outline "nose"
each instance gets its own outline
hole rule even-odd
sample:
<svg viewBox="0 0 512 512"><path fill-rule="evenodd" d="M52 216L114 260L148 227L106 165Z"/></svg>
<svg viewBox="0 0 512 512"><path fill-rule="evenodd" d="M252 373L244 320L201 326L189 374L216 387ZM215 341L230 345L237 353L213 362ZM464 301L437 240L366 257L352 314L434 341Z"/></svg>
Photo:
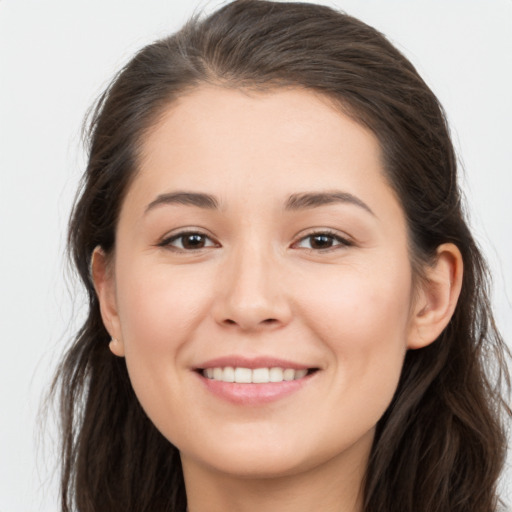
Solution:
<svg viewBox="0 0 512 512"><path fill-rule="evenodd" d="M244 250L240 250L225 261L223 270L220 274L214 305L212 309L216 322L221 325L240 329L244 331L256 331L277 329L289 323L292 315L290 302L284 285L283 270L274 257L269 255L269 251L257 250L252 247Z"/></svg>

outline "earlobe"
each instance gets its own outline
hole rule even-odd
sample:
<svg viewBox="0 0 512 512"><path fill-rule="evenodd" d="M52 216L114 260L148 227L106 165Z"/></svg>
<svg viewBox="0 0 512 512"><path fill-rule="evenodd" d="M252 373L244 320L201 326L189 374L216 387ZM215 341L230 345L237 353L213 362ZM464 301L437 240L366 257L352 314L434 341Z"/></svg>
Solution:
<svg viewBox="0 0 512 512"><path fill-rule="evenodd" d="M435 263L426 269L426 275L421 284L413 313L412 322L408 343L408 349L417 349L422 348L434 342L439 336L448 324L455 310L462 286L463 266L462 256L457 246L451 243L439 245Z"/></svg>
<svg viewBox="0 0 512 512"><path fill-rule="evenodd" d="M109 348L113 354L119 357L124 357L125 353L124 352L124 347L121 341L120 341L116 338L112 338L109 344Z"/></svg>
<svg viewBox="0 0 512 512"><path fill-rule="evenodd" d="M94 249L91 260L91 276L99 302L102 319L106 329L112 337L109 347L113 354L121 357L124 356L124 347L122 342L120 325L117 307L115 288L115 282L113 270L107 256L101 247L99 246Z"/></svg>

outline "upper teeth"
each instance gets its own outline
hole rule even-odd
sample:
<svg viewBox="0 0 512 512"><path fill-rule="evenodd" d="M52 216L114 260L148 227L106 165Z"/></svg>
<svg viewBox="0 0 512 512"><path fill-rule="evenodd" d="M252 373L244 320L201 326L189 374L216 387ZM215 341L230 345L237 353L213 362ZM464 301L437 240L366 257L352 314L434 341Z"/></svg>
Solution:
<svg viewBox="0 0 512 512"><path fill-rule="evenodd" d="M303 369L297 370L289 368L284 369L279 367L251 369L242 367L227 367L223 368L219 367L209 368L202 370L203 376L214 380L226 382L245 383L263 383L289 381L303 378L307 373L307 369Z"/></svg>

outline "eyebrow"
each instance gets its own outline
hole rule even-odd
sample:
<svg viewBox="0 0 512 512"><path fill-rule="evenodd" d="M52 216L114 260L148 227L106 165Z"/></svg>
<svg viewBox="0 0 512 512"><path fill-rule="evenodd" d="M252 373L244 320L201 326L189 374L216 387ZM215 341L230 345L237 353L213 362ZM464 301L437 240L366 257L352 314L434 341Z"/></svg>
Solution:
<svg viewBox="0 0 512 512"><path fill-rule="evenodd" d="M171 193L161 194L146 207L145 213L159 206L164 205L180 204L183 205L194 206L205 209L219 209L219 201L213 196L205 193L185 192L175 192Z"/></svg>
<svg viewBox="0 0 512 512"><path fill-rule="evenodd" d="M333 191L331 192L319 192L294 194L289 197L285 206L285 210L299 210L318 207L334 203L342 203L354 205L359 207L371 214L376 216L369 206L360 199L352 194L340 191Z"/></svg>
<svg viewBox="0 0 512 512"><path fill-rule="evenodd" d="M355 205L363 209L373 215L375 215L369 206L360 199L352 194L340 191L334 191L330 192L316 192L292 194L286 201L285 206L285 211L293 211L314 208L334 203L339 203ZM193 192L180 191L177 192L161 194L146 207L145 213L161 205L167 205L178 204L198 207L204 209L214 210L219 209L219 200L214 196L209 194Z"/></svg>

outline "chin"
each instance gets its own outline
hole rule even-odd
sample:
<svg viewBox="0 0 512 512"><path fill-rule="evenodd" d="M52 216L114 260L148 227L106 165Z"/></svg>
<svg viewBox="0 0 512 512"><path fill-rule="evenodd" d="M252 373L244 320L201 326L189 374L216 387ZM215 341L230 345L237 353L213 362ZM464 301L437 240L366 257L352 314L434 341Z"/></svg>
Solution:
<svg viewBox="0 0 512 512"><path fill-rule="evenodd" d="M308 469L305 461L295 457L293 459L270 453L265 454L259 454L249 455L242 457L226 457L221 462L217 461L211 465L212 469L230 476L246 479L262 479L286 477L296 474Z"/></svg>
<svg viewBox="0 0 512 512"><path fill-rule="evenodd" d="M337 459L341 462L344 453L350 457L349 453L354 445L349 442L347 447L342 443L334 447L330 445L324 446L320 443L307 443L304 438L300 439L290 437L256 440L240 439L238 443L230 443L218 438L214 446L210 441L204 444L209 447L200 453L187 453L186 450L181 452L182 461L193 460L204 468L231 477L246 479L263 479L288 477L311 471ZM372 432L368 432L367 444L371 445Z"/></svg>
<svg viewBox="0 0 512 512"><path fill-rule="evenodd" d="M227 475L250 479L274 478L287 476L299 473L311 464L312 457L308 457L308 450L297 450L298 443L291 443L286 447L284 440L276 440L259 443L248 440L238 443L227 443L218 438L214 444L211 440L202 446L209 446L198 453L197 449L189 451L184 447L180 452L182 460L185 465L189 461L194 461L194 465L198 464L213 471Z"/></svg>

